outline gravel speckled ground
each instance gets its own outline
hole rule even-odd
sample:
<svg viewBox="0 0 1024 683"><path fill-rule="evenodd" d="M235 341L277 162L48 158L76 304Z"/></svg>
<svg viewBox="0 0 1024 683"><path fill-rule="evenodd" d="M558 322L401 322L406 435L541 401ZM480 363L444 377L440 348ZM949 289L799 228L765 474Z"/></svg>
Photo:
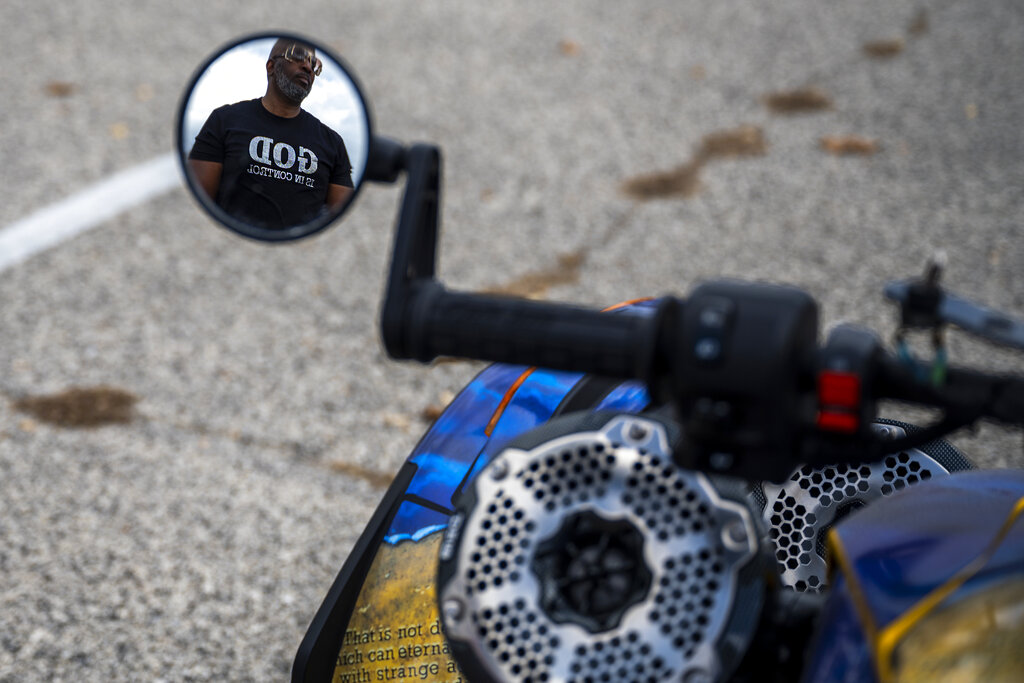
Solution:
<svg viewBox="0 0 1024 683"><path fill-rule="evenodd" d="M36 4L14 0L0 8L7 39L0 88L5 124L0 134L0 228L122 169L168 152L180 90L210 50L246 32L276 28L308 34L335 48L355 67L373 103L378 131L403 140L436 141L446 152L442 276L458 288L500 288L556 271L545 296L596 306L663 292L684 293L703 278L721 275L794 282L820 299L826 323L849 320L892 332L891 313L879 294L885 280L917 274L934 249L949 254L948 282L970 297L1024 316L1024 135L1024 6L1015 0L866 0L854 3L749 0L487 4L450 0L377 2L231 3ZM85 680L286 680L299 638L392 474L427 426L420 413L460 388L481 366L451 363L427 368L387 361L378 344L376 319L399 188L368 187L341 225L304 243L274 247L250 243L213 226L182 188L153 200L0 275L0 681ZM622 190L631 177L674 170L692 160L706 135L747 126L760 128L766 147L763 156L717 157L701 166L696 194L638 202ZM102 385L136 397L132 421L85 429L53 425L14 409L19 399ZM1020 435L988 427L957 443L983 465L1024 466ZM825 93L832 106L804 113L773 114L764 96L809 87ZM1021 357L957 338L954 359L1019 369ZM872 155L833 156L820 147L824 136L859 136L878 145ZM883 59L864 52L865 43L899 39L902 50Z"/></svg>

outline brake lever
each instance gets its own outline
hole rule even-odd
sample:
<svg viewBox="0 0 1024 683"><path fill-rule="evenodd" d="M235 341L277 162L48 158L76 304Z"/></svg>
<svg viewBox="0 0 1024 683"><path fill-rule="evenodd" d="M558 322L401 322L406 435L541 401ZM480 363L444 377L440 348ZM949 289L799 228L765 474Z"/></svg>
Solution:
<svg viewBox="0 0 1024 683"><path fill-rule="evenodd" d="M888 283L884 289L885 296L900 305L905 325L920 327L931 327L941 324L954 325L976 336L1000 345L1024 351L1024 322L951 293L935 284L929 285L918 280L910 279ZM923 301L931 310L923 310L916 304Z"/></svg>

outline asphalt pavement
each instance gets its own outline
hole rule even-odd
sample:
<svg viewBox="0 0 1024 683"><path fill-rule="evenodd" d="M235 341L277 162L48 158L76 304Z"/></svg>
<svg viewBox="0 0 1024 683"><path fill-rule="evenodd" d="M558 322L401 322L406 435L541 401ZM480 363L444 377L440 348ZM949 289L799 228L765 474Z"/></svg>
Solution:
<svg viewBox="0 0 1024 683"><path fill-rule="evenodd" d="M880 296L885 281L920 274L932 253L946 252L948 286L991 307L1024 316L1024 6L1016 0L867 0L839 3L792 0L481 3L462 0L271 3L160 2L43 4L12 0L0 7L6 40L0 82L4 126L0 130L0 229L172 149L177 103L196 66L214 49L248 32L283 29L308 35L337 51L354 67L371 102L377 132L402 140L435 142L445 152L441 276L458 289L493 289L594 306L663 293L684 294L704 278L723 276L794 283L818 298L826 325L847 320L893 334L893 310ZM303 632L389 480L443 403L483 366L474 363L400 364L385 358L376 324L401 186L367 186L339 225L304 242L270 246L245 240L215 225L180 186L0 273L0 681L285 680ZM987 425L955 442L983 466L1024 467L1021 435ZM950 340L953 361L1020 370L1020 356L959 337Z"/></svg>

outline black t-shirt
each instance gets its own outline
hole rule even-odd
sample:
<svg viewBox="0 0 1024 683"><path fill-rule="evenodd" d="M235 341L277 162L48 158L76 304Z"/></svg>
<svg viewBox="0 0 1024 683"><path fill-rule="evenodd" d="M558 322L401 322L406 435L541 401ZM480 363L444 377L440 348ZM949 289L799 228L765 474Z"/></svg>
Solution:
<svg viewBox="0 0 1024 683"><path fill-rule="evenodd" d="M352 188L351 164L343 141L339 134L305 111L292 118L279 117L266 110L259 98L220 107L212 112L197 136L188 158L223 163L223 169L215 202L234 217L263 228L283 228L305 223L317 217L324 209L329 183Z"/></svg>

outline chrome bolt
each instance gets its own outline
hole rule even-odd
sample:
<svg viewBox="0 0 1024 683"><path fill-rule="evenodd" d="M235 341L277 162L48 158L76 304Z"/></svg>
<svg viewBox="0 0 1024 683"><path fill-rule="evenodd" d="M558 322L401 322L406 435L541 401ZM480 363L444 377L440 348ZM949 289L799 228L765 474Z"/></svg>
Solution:
<svg viewBox="0 0 1024 683"><path fill-rule="evenodd" d="M630 426L628 432L628 437L634 441L641 441L647 438L648 434L647 428L642 424L634 421Z"/></svg>
<svg viewBox="0 0 1024 683"><path fill-rule="evenodd" d="M452 597L451 599L445 600L442 607L442 615L446 623L447 622L457 622L461 620L464 612L463 605L461 601Z"/></svg>
<svg viewBox="0 0 1024 683"><path fill-rule="evenodd" d="M496 481L499 481L505 478L509 473L509 467L507 461L504 459L498 459L491 464L489 471L491 478Z"/></svg>
<svg viewBox="0 0 1024 683"><path fill-rule="evenodd" d="M894 440L905 435L905 431L898 427L891 425L887 425L876 423L872 426L881 440Z"/></svg>
<svg viewBox="0 0 1024 683"><path fill-rule="evenodd" d="M722 540L724 545L732 550L739 550L745 548L748 542L748 536L745 524L740 520L736 520L726 525L722 532Z"/></svg>

